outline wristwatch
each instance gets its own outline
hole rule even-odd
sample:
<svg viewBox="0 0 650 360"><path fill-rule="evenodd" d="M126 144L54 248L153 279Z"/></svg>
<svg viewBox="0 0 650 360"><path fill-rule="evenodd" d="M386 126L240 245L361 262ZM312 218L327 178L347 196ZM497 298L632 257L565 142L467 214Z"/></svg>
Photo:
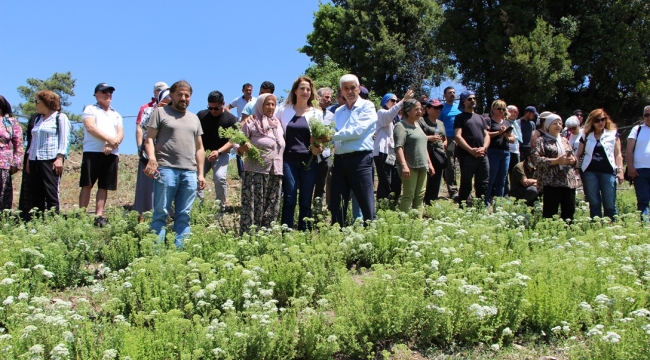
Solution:
<svg viewBox="0 0 650 360"><path fill-rule="evenodd" d="M222 151L218 150L217 151L218 156L221 156L221 152Z"/></svg>

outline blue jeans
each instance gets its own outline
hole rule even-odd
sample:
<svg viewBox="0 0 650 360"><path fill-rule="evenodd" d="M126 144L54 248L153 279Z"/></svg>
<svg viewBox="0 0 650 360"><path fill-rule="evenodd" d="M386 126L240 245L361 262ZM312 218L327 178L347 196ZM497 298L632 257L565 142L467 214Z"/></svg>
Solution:
<svg viewBox="0 0 650 360"><path fill-rule="evenodd" d="M590 217L603 217L603 208L604 210L604 216L613 220L615 215L617 215L616 200L616 176L612 173L605 173L588 171L582 173L581 178L582 178L584 193L590 209Z"/></svg>
<svg viewBox="0 0 650 360"><path fill-rule="evenodd" d="M298 230L306 230L306 224L303 218L312 216L311 201L318 173L318 165L314 157L308 167L301 161L284 161L283 168L283 180L282 184L283 190L283 202L281 223L287 225L292 229L294 226L294 212L297 203L299 206L299 211Z"/></svg>
<svg viewBox="0 0 650 360"><path fill-rule="evenodd" d="M510 153L508 149L503 150L499 149L492 149L488 148L487 153L489 164L489 180L485 198L486 204L491 201L493 196L504 197L504 190L509 167Z"/></svg>
<svg viewBox="0 0 650 360"><path fill-rule="evenodd" d="M645 221L650 221L649 214L650 190L650 168L637 168L638 176L634 180L634 186L636 194L637 200L637 209L641 211L642 217Z"/></svg>
<svg viewBox="0 0 650 360"><path fill-rule="evenodd" d="M182 247L184 238L188 237L190 232L190 213L196 194L198 180L196 171L191 170L163 167L159 167L160 178L154 181L154 211L151 226L151 230L155 231L159 236L160 241L164 241L166 233L165 227L167 218L171 210L172 202L174 202L174 223L173 230L176 234L176 238L175 242L177 247Z"/></svg>

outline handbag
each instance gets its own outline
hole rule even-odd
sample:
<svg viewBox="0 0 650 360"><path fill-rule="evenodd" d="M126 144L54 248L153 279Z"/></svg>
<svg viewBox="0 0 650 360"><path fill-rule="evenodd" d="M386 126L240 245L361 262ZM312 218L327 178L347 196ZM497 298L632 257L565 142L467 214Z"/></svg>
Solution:
<svg viewBox="0 0 650 360"><path fill-rule="evenodd" d="M433 147L434 148L430 150L432 164L435 170L439 170L444 169L448 167L450 163L449 159L443 151L437 148Z"/></svg>
<svg viewBox="0 0 650 360"><path fill-rule="evenodd" d="M628 167L626 164L624 172L624 180L629 182L631 186L634 182L632 178L629 177L628 171ZM632 154L634 154L636 146L636 139L638 139L638 137L642 128L643 128L642 124L640 125L638 125L637 135L635 139L635 143L633 149Z"/></svg>

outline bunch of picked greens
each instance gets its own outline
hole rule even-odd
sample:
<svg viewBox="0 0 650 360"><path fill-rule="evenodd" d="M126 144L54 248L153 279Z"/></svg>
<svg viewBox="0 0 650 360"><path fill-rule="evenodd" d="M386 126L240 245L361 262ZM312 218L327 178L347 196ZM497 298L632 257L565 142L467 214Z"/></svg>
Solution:
<svg viewBox="0 0 650 360"><path fill-rule="evenodd" d="M242 131L241 126L238 122L235 127L230 127L226 128L220 127L219 130L219 136L222 138L227 138L230 142L234 144L243 145L250 142L250 141ZM257 161L261 164L263 164L263 158L262 160L260 149L249 143L250 149L244 156L250 156L252 159Z"/></svg>
<svg viewBox="0 0 650 360"><path fill-rule="evenodd" d="M334 126L333 122L328 125L324 124L323 120L313 115L308 121L309 129L310 127L311 136L314 140L314 144L319 146L326 142L330 142L331 136L335 134ZM313 103L314 108L319 109L318 101L314 100Z"/></svg>

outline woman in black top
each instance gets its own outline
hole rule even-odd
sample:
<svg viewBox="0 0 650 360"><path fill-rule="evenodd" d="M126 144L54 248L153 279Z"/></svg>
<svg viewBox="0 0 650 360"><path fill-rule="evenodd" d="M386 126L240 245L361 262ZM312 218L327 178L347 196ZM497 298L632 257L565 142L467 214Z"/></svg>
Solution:
<svg viewBox="0 0 650 360"><path fill-rule="evenodd" d="M491 201L493 196L503 197L506 179L508 171L510 156L509 147L509 143L516 141L512 132L511 123L506 118L508 117L507 104L502 100L495 100L491 108L488 133L490 137L490 144L487 153L489 164L489 181L485 200L487 206Z"/></svg>
<svg viewBox="0 0 650 360"><path fill-rule="evenodd" d="M446 132L443 122L438 119L444 106L438 99L430 99L425 106L425 113L424 117L419 119L418 123L428 138L427 147L428 154L435 171L434 175L428 175L426 185L426 190L424 198L424 204L429 205L433 201L438 199L441 180L445 166L440 161L446 159L445 151L447 144Z"/></svg>

